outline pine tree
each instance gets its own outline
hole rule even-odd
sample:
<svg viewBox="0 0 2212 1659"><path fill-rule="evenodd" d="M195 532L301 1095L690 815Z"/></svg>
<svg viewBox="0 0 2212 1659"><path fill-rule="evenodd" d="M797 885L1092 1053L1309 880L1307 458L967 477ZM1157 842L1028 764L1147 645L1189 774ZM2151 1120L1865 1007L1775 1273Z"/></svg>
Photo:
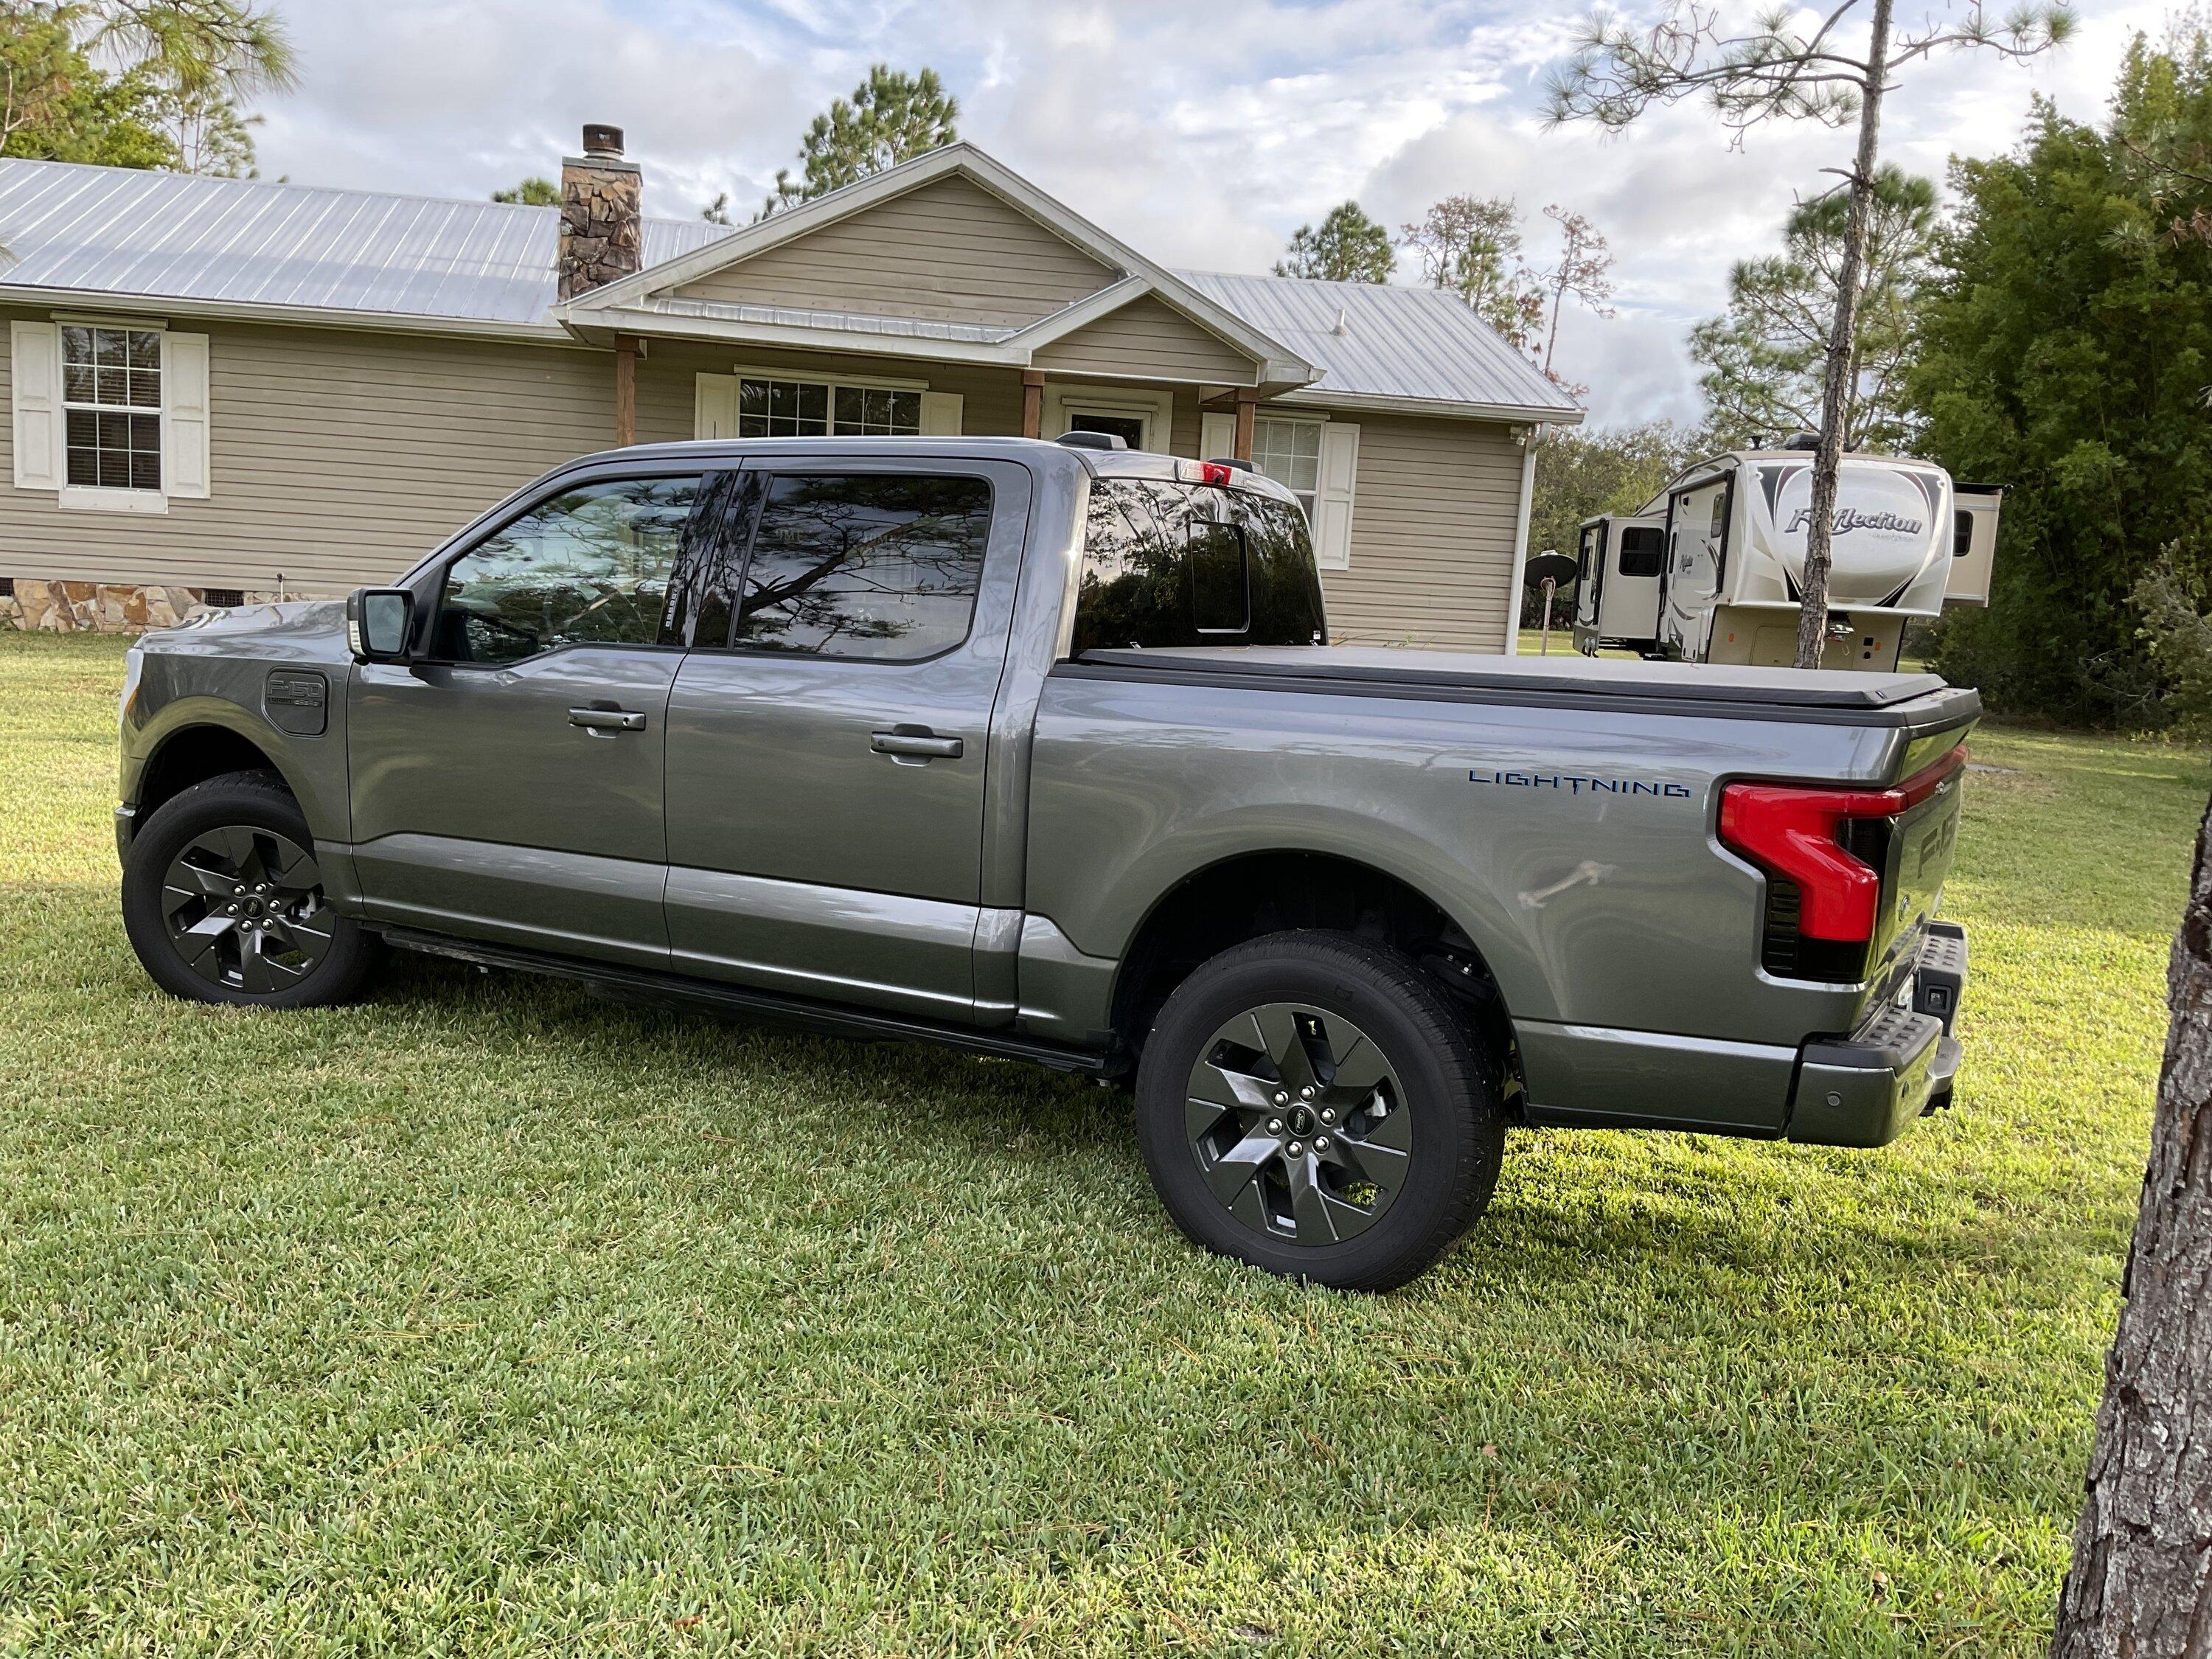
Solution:
<svg viewBox="0 0 2212 1659"><path fill-rule="evenodd" d="M1848 203L1838 192L1802 202L1788 216L1782 253L1736 263L1729 275L1728 310L1692 330L1689 354L1705 370L1700 380L1720 447L1734 447L1818 427L1826 357L1847 230ZM1897 450L1909 433L1904 376L1912 348L1912 310L1936 245L1937 226L1934 184L1886 165L1877 175L1865 258L1866 274L1845 398L1844 446L1847 450Z"/></svg>
<svg viewBox="0 0 2212 1659"><path fill-rule="evenodd" d="M1395 252L1387 228L1370 217L1354 201L1347 201L1331 210L1317 228L1304 224L1292 235L1284 258L1274 266L1275 275L1340 282L1388 283L1395 264Z"/></svg>
<svg viewBox="0 0 2212 1659"><path fill-rule="evenodd" d="M932 68L911 76L878 63L848 100L838 98L809 125L801 143L802 173L794 179L787 168L778 171L774 192L765 200L759 217L764 217L957 141L957 104Z"/></svg>

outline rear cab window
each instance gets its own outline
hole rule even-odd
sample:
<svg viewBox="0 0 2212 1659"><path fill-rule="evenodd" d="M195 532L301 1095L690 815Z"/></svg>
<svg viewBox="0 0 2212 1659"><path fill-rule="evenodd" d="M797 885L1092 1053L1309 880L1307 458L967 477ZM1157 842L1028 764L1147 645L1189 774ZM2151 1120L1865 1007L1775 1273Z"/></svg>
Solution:
<svg viewBox="0 0 2212 1659"><path fill-rule="evenodd" d="M1294 504L1254 490L1121 477L1092 479L1071 646L1072 655L1103 648L1218 645L1319 646L1328 641L1322 594L1305 519Z"/></svg>

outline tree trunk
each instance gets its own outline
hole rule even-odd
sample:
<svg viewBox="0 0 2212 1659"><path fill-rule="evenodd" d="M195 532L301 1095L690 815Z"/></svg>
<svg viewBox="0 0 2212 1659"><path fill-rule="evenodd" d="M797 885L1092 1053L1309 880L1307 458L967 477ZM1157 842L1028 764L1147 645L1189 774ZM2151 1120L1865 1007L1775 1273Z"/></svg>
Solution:
<svg viewBox="0 0 2212 1659"><path fill-rule="evenodd" d="M1834 314L1825 362L1821 420L1815 453L1796 666L1817 670L1826 648L1831 548L1841 458L1854 366L1857 313L1871 212L1893 0L1875 0L1856 161L1850 182L1850 208Z"/></svg>
<svg viewBox="0 0 2212 1659"><path fill-rule="evenodd" d="M2170 958L2168 1000L2171 1019L2135 1237L2123 1284L2124 1304L2107 1367L2070 1569L2059 1599L2052 1659L2156 1659L2212 1653L2212 806L2209 808L2197 842L2190 894Z"/></svg>

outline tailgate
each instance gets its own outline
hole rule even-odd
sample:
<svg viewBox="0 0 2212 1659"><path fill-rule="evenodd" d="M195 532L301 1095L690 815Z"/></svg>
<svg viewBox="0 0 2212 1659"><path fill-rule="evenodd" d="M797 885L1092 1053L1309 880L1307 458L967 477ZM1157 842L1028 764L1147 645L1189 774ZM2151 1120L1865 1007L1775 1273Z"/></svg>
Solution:
<svg viewBox="0 0 2212 1659"><path fill-rule="evenodd" d="M1883 907L1875 941L1875 960L1887 965L1898 951L1916 950L1919 933L1937 912L1942 889L1954 857L1963 802L1965 749L1954 744L1921 768L1918 776L1932 770L1944 773L1928 795L1889 823L1887 850L1881 859ZM1914 781L1909 778L1899 787L1911 794Z"/></svg>

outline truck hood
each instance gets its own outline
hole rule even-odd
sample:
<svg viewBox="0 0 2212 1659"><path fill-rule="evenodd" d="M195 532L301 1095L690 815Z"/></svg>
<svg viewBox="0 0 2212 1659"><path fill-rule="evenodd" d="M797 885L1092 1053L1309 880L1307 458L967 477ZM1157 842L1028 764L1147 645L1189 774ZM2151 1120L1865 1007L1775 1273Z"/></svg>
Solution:
<svg viewBox="0 0 2212 1659"><path fill-rule="evenodd" d="M241 642L266 638L296 643L325 636L344 643L344 601L318 599L248 605L209 611L173 628L150 631L141 637L141 647L149 651L193 650L217 640Z"/></svg>
<svg viewBox="0 0 2212 1659"><path fill-rule="evenodd" d="M179 626L145 633L135 648L149 655L230 657L349 664L351 658L345 637L344 601L319 599L258 604L208 611Z"/></svg>

